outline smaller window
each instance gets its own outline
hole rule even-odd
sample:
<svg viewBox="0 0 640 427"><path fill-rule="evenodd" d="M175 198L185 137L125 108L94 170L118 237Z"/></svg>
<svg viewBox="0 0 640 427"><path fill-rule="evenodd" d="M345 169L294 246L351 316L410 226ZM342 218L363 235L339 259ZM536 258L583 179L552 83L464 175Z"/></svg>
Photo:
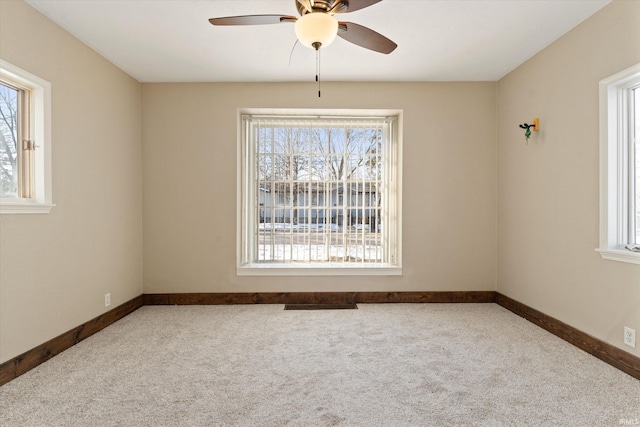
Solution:
<svg viewBox="0 0 640 427"><path fill-rule="evenodd" d="M50 157L50 84L43 80L0 59L0 213L48 213L52 207Z"/></svg>
<svg viewBox="0 0 640 427"><path fill-rule="evenodd" d="M600 246L598 250L604 259L640 264L640 63L600 82L601 193L600 232Z"/></svg>
<svg viewBox="0 0 640 427"><path fill-rule="evenodd" d="M634 221L630 228L635 231L635 239L632 243L636 246L640 246L640 84L633 89L633 127L633 138L635 143L631 145L632 151L632 165L634 173L632 175L632 179L635 181L635 185L631 185L635 194L635 208L632 207L630 216Z"/></svg>

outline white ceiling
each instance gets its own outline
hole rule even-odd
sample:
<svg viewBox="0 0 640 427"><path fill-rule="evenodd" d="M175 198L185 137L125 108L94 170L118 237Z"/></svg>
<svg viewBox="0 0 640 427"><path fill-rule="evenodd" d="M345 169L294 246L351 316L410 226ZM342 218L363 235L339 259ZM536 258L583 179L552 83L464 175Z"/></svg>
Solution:
<svg viewBox="0 0 640 427"><path fill-rule="evenodd" d="M292 24L233 27L214 27L207 20L213 17L254 14L278 14L298 16L293 0L26 0L34 7L66 29L140 82L254 82L310 81L315 77L315 53L297 44L290 58L296 39ZM385 0L366 9L338 15L338 19L366 26L397 42L398 48L389 55L368 51L339 38L321 52L321 72L323 81L496 81L610 2L612 0Z"/></svg>

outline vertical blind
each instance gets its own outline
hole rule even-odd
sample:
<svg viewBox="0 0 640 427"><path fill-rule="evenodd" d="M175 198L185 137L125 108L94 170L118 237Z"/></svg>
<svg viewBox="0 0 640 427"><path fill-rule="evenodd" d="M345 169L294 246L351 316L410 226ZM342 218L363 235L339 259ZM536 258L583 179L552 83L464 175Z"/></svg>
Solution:
<svg viewBox="0 0 640 427"><path fill-rule="evenodd" d="M390 263L389 230L390 171L391 166L390 141L394 118L267 117L244 116L247 153L250 167L249 198L251 205L246 211L251 237L247 255L252 263Z"/></svg>

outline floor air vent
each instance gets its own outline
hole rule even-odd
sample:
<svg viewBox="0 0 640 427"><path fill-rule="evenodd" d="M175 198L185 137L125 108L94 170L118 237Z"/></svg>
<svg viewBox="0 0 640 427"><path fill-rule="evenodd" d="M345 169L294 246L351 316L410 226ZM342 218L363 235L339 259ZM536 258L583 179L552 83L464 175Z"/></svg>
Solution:
<svg viewBox="0 0 640 427"><path fill-rule="evenodd" d="M348 309L358 309L357 304L352 303L350 304L285 304L284 310L325 310Z"/></svg>

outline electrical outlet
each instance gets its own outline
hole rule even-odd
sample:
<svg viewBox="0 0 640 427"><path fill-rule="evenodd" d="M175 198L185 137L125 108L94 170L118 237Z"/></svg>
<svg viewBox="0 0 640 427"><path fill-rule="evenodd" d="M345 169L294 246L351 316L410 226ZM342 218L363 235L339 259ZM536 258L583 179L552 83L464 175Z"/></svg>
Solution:
<svg viewBox="0 0 640 427"><path fill-rule="evenodd" d="M633 329L628 327L624 327L624 343L629 346L635 348L636 346L636 331Z"/></svg>
<svg viewBox="0 0 640 427"><path fill-rule="evenodd" d="M111 300L110 293L106 293L104 303L105 301L105 307L106 307L110 306L111 302Z"/></svg>

